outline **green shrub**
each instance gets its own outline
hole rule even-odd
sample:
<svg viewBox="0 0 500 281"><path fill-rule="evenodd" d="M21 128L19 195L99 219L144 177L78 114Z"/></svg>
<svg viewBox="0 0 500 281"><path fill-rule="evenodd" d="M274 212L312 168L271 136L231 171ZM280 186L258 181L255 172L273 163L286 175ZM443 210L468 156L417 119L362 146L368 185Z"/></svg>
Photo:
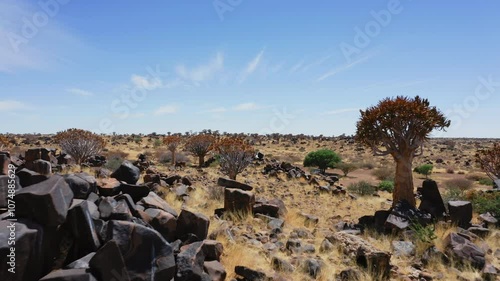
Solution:
<svg viewBox="0 0 500 281"><path fill-rule="evenodd" d="M422 226L419 222L415 222L410 225L410 228L413 232L417 240L418 240L425 243L432 244L433 244L433 240L437 239L437 237L435 233L435 226L433 225Z"/></svg>
<svg viewBox="0 0 500 281"><path fill-rule="evenodd" d="M489 178L484 178L482 179L481 179L477 182L480 182L478 183L482 185L493 186L494 184L493 180L492 180Z"/></svg>
<svg viewBox="0 0 500 281"><path fill-rule="evenodd" d="M114 171L118 169L123 162L125 160L121 157L116 155L107 160L106 164L103 166L107 169L111 171Z"/></svg>
<svg viewBox="0 0 500 281"><path fill-rule="evenodd" d="M161 139L155 139L153 143L154 148L158 148L158 147L162 146L163 143Z"/></svg>
<svg viewBox="0 0 500 281"><path fill-rule="evenodd" d="M375 189L371 184L365 181L361 181L359 182L350 184L347 189L352 193L353 193L357 194L361 196L365 196L369 195L370 196L374 194L376 190Z"/></svg>
<svg viewBox="0 0 500 281"><path fill-rule="evenodd" d="M493 215L498 219L500 219L500 192L493 192L489 193L479 191L481 192L468 192L466 199L471 201L473 204L473 208L476 212L480 214L484 213L489 212Z"/></svg>
<svg viewBox="0 0 500 281"><path fill-rule="evenodd" d="M431 164L423 164L425 165L421 165L415 168L414 171L415 172L419 174L424 175L425 175L427 179L428 177L432 172L433 168L433 165Z"/></svg>
<svg viewBox="0 0 500 281"><path fill-rule="evenodd" d="M378 188L379 190L386 191L390 193L392 193L394 190L394 181L387 180L383 180L385 181L380 182Z"/></svg>
<svg viewBox="0 0 500 281"><path fill-rule="evenodd" d="M382 167L384 168L379 168L374 170L372 173L378 180L384 181L388 180L389 181L394 181L395 175L395 170L387 167Z"/></svg>
<svg viewBox="0 0 500 281"><path fill-rule="evenodd" d="M339 155L333 151L328 149L321 149L316 151L309 153L305 158L303 163L304 167L309 167L313 166L318 167L323 174L327 168L335 168L336 164L340 163L341 159Z"/></svg>
<svg viewBox="0 0 500 281"><path fill-rule="evenodd" d="M350 163L345 163L343 162L336 165L336 168L341 170L346 178L349 173L358 169L357 165Z"/></svg>

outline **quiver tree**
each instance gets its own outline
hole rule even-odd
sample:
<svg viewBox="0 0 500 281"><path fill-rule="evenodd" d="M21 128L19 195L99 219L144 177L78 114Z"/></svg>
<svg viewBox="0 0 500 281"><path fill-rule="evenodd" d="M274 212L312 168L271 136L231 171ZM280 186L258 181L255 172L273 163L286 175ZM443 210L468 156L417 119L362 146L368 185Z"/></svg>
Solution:
<svg viewBox="0 0 500 281"><path fill-rule="evenodd" d="M171 164L174 165L176 164L176 151L178 147L181 143L182 139L180 136L176 135L172 135L168 136L163 139L163 143L167 146L167 148L171 153Z"/></svg>
<svg viewBox="0 0 500 281"><path fill-rule="evenodd" d="M254 149L241 138L233 137L227 137L217 142L216 149L219 155L219 159L220 167L221 171L231 179L236 181L236 176L244 170L253 160L254 153Z"/></svg>
<svg viewBox="0 0 500 281"><path fill-rule="evenodd" d="M435 107L431 107L427 99L423 99L418 96L414 98L399 96L395 98L387 98L379 102L376 106L370 107L364 111L360 111L361 116L357 124L356 140L372 149L375 156L380 156L391 155L396 163L395 183L395 187L393 195L393 206L401 200L405 200L413 206L416 205L414 194L412 167L412 160L423 153L423 144L428 139L429 135L434 129L443 130L450 126L450 121Z"/></svg>
<svg viewBox="0 0 500 281"><path fill-rule="evenodd" d="M188 139L185 145L185 149L199 159L199 167L203 166L205 162L205 157L213 148L215 140L214 136L207 134L199 134L193 136Z"/></svg>
<svg viewBox="0 0 500 281"><path fill-rule="evenodd" d="M60 132L58 132L54 138L56 143L58 143L63 151L71 156L75 161L79 165L85 161L90 157L98 155L105 148L106 142L102 137L89 131L78 129L73 128Z"/></svg>
<svg viewBox="0 0 500 281"><path fill-rule="evenodd" d="M500 179L500 143L494 143L493 147L489 149L479 150L476 155L476 159L480 166L493 181Z"/></svg>

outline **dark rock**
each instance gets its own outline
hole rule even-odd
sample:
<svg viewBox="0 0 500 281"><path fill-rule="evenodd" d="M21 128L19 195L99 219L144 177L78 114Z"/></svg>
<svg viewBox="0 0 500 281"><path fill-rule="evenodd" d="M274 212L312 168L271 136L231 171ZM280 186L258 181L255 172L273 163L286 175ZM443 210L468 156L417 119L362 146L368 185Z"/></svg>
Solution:
<svg viewBox="0 0 500 281"><path fill-rule="evenodd" d="M408 228L413 222L417 222L424 226L431 222L431 215L417 209L413 207L405 200L404 200L397 203L392 210L385 223L386 227L393 229L403 230Z"/></svg>
<svg viewBox="0 0 500 281"><path fill-rule="evenodd" d="M175 276L175 281L193 281L210 280L210 277L203 271L204 265L204 253L202 247L203 242L197 242L188 246L177 255L177 272Z"/></svg>
<svg viewBox="0 0 500 281"><path fill-rule="evenodd" d="M256 203L253 207L253 213L256 214L261 214L277 218L279 218L279 210L280 210L279 206L267 203Z"/></svg>
<svg viewBox="0 0 500 281"><path fill-rule="evenodd" d="M111 178L106 178L104 179L98 179L97 182L97 188L100 196L113 196L119 194L121 190L121 184L117 179Z"/></svg>
<svg viewBox="0 0 500 281"><path fill-rule="evenodd" d="M215 240L204 240L202 246L205 257L205 261L220 261L220 257L222 256L224 249L222 243L219 242Z"/></svg>
<svg viewBox="0 0 500 281"><path fill-rule="evenodd" d="M161 178L159 174L146 174L144 177L144 183L154 183L161 184Z"/></svg>
<svg viewBox="0 0 500 281"><path fill-rule="evenodd" d="M123 257L131 280L171 280L175 274L175 261L172 248L168 243L157 231L140 225L124 221L115 221L113 220L108 223L107 232L107 237L106 241L114 240L117 244Z"/></svg>
<svg viewBox="0 0 500 281"><path fill-rule="evenodd" d="M8 175L9 170L9 164L11 164L11 160L10 155L8 152L0 152L0 175Z"/></svg>
<svg viewBox="0 0 500 281"><path fill-rule="evenodd" d="M282 272L291 273L295 271L295 269L292 264L285 260L281 258L277 257L273 257L271 260L271 264L273 269L277 271Z"/></svg>
<svg viewBox="0 0 500 281"><path fill-rule="evenodd" d="M86 173L80 173L76 174L69 174L64 176L65 181L67 182L74 194L74 199L87 199L89 194L92 192L96 192L97 188L96 179Z"/></svg>
<svg viewBox="0 0 500 281"><path fill-rule="evenodd" d="M147 196L148 196L150 191L148 187L144 185L126 184L122 183L120 188L123 193L128 194L130 195L134 202L138 202L139 201L143 198Z"/></svg>
<svg viewBox="0 0 500 281"><path fill-rule="evenodd" d="M173 185L178 181L182 179L182 177L178 175L174 175L163 179L168 185Z"/></svg>
<svg viewBox="0 0 500 281"><path fill-rule="evenodd" d="M469 240L461 236L456 233L451 233L444 239L443 244L446 249L447 253L454 256L458 261L467 261L471 263L471 265L479 269L483 268L485 264L485 252L480 248L474 244Z"/></svg>
<svg viewBox="0 0 500 281"><path fill-rule="evenodd" d="M236 266L235 269L235 273L240 276L243 277L245 281L259 281L266 280L268 279L266 274L262 272L251 269L244 266Z"/></svg>
<svg viewBox="0 0 500 281"><path fill-rule="evenodd" d="M448 209L451 221L459 226L467 229L470 225L470 222L472 219L473 210L471 202L467 201L449 201L448 204Z"/></svg>
<svg viewBox="0 0 500 281"><path fill-rule="evenodd" d="M490 230L488 228L478 227L471 227L467 229L470 232L478 236L479 237L483 238L487 237L490 233Z"/></svg>
<svg viewBox="0 0 500 281"><path fill-rule="evenodd" d="M129 184L136 184L140 177L140 169L132 164L132 163L128 161L124 161L118 169L114 172L111 175L112 178L115 178L120 181L123 181Z"/></svg>
<svg viewBox="0 0 500 281"><path fill-rule="evenodd" d="M130 279L125 263L124 259L119 248L117 244L114 240L110 240L101 248L95 254L89 262L89 264L96 277L100 280L109 280L130 281Z"/></svg>
<svg viewBox="0 0 500 281"><path fill-rule="evenodd" d="M210 221L207 217L201 214L191 212L185 209L183 209L180 214L177 220L177 235L179 239L185 241L189 234L193 234L197 237L196 241L202 241L207 238Z"/></svg>
<svg viewBox="0 0 500 281"><path fill-rule="evenodd" d="M138 203L140 205L144 206L145 209L151 208L155 208L163 210L171 214L175 217L179 217L177 213L169 204L156 194L154 192L150 192L147 196L141 199Z"/></svg>
<svg viewBox="0 0 500 281"><path fill-rule="evenodd" d="M17 171L16 174L19 178L19 182L22 187L25 187L37 184L48 179L48 176L44 175L42 175L31 170L24 168L22 169Z"/></svg>
<svg viewBox="0 0 500 281"><path fill-rule="evenodd" d="M286 242L286 246L285 246L287 250L293 253L299 253L301 252L302 244L300 240L298 239L290 239Z"/></svg>
<svg viewBox="0 0 500 281"><path fill-rule="evenodd" d="M192 180L188 177L184 177L181 179L181 183L184 185L188 186L192 186Z"/></svg>
<svg viewBox="0 0 500 281"><path fill-rule="evenodd" d="M253 189L254 188L246 184L238 182L237 181L224 178L219 178L217 184L221 186L223 186L227 188L239 189L245 191L252 191Z"/></svg>
<svg viewBox="0 0 500 281"><path fill-rule="evenodd" d="M14 223L6 220L0 220L0 261L2 270L0 270L0 280L11 280L15 281L28 280L38 280L39 276L33 276L33 273L41 270L36 268L40 268L41 264L33 264L35 252L34 250L38 232L37 230L29 229L25 224L18 222ZM15 253L10 252L10 248L14 246L11 242L15 241ZM8 269L14 267L15 269L15 273L9 272ZM15 233L14 238L11 240L11 233Z"/></svg>
<svg viewBox="0 0 500 281"><path fill-rule="evenodd" d="M49 176L52 174L52 166L50 162L45 160L38 159L38 160L33 161L33 163L32 170L42 175Z"/></svg>
<svg viewBox="0 0 500 281"><path fill-rule="evenodd" d="M499 273L497 268L496 268L491 264L486 264L481 273L483 280L488 281L493 281L498 280Z"/></svg>
<svg viewBox="0 0 500 281"><path fill-rule="evenodd" d="M488 212L487 213L479 215L479 219L484 222L488 225L494 225L498 223L498 220L492 215Z"/></svg>
<svg viewBox="0 0 500 281"><path fill-rule="evenodd" d="M324 239L321 244L320 247L320 252L325 253L326 253L330 252L334 250L334 246L331 242L326 239Z"/></svg>
<svg viewBox="0 0 500 281"><path fill-rule="evenodd" d="M93 212L97 212L97 207L94 203L84 200L83 201L69 209L66 222L71 230L72 234L75 239L75 247L74 251L77 253L77 257L81 257L98 250L101 245L100 242L97 230L94 223L94 219L91 214Z"/></svg>
<svg viewBox="0 0 500 281"><path fill-rule="evenodd" d="M387 219L391 213L391 211L385 210L378 210L380 211L376 211L374 215L374 227L378 233L384 233L386 229L386 227L385 223L387 220Z"/></svg>
<svg viewBox="0 0 500 281"><path fill-rule="evenodd" d="M255 197L253 193L249 191L245 191L240 189L229 188L225 188L224 201L224 210L231 212L239 212L243 214L252 214L252 208L255 202Z"/></svg>
<svg viewBox="0 0 500 281"><path fill-rule="evenodd" d="M175 187L174 191L175 191L177 198L183 199L182 198L184 197L188 197L189 195L189 186L185 185L182 185Z"/></svg>
<svg viewBox="0 0 500 281"><path fill-rule="evenodd" d="M441 218L445 215L446 211L444 203L440 193L436 182L428 179L423 182L421 202L419 209L426 212L431 214L435 218Z"/></svg>
<svg viewBox="0 0 500 281"><path fill-rule="evenodd" d="M161 209L157 209L149 208L144 212L151 218L145 222L149 224L165 238L168 242L172 242L176 240L177 234L176 230L177 228L177 219L171 214Z"/></svg>
<svg viewBox="0 0 500 281"><path fill-rule="evenodd" d="M12 179L7 175L0 175L0 209L4 208L5 209L9 208L8 207L9 199L10 199L12 204L14 198L10 198L8 196L10 195L15 196L22 187L21 188L20 182L18 177L16 176ZM13 185L14 187L13 189L9 189L9 185ZM10 194L9 190L11 190Z"/></svg>
<svg viewBox="0 0 500 281"><path fill-rule="evenodd" d="M424 265L428 265L432 262L436 261L437 260L441 261L443 264L447 265L451 262L448 256L442 252L438 250L435 246L432 246L426 250L425 251L422 256L422 262Z"/></svg>
<svg viewBox="0 0 500 281"><path fill-rule="evenodd" d="M94 253L89 253L89 254L71 263L64 267L64 269L89 269L90 267L89 263L92 258L94 257L95 253L93 252Z"/></svg>
<svg viewBox="0 0 500 281"><path fill-rule="evenodd" d="M317 261L319 260L312 259L308 259L304 261L303 267L306 273L311 277L315 279L318 277L321 272L322 266L321 262Z"/></svg>
<svg viewBox="0 0 500 281"><path fill-rule="evenodd" d="M22 189L16 194L16 215L20 217L24 217L33 219L43 225L50 226L57 226L61 224L65 221L69 207L73 198L73 193L62 176L55 175L45 181Z"/></svg>
<svg viewBox="0 0 500 281"><path fill-rule="evenodd" d="M227 274L225 269L220 262L216 261L205 261L204 264L204 270L210 277L212 281L224 281L226 278Z"/></svg>
<svg viewBox="0 0 500 281"><path fill-rule="evenodd" d="M53 271L41 279L39 280L42 281L97 281L97 279L90 273L85 269L70 269L66 270L57 270Z"/></svg>
<svg viewBox="0 0 500 281"><path fill-rule="evenodd" d="M360 271L358 269L354 268L350 268L348 269L342 270L338 276L338 279L341 281L361 281L362 279L362 275Z"/></svg>

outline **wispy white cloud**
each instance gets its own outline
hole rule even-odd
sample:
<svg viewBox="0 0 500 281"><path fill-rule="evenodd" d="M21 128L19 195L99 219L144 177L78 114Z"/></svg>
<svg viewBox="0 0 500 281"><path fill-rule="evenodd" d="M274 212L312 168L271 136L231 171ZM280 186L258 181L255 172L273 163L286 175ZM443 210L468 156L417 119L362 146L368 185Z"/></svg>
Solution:
<svg viewBox="0 0 500 281"><path fill-rule="evenodd" d="M290 70L290 73L294 73L300 69L304 64L305 62L305 60L303 60L299 62L292 66Z"/></svg>
<svg viewBox="0 0 500 281"><path fill-rule="evenodd" d="M20 110L25 110L30 108L29 106L22 102L17 101L13 100L0 100L0 112L8 112Z"/></svg>
<svg viewBox="0 0 500 281"><path fill-rule="evenodd" d="M251 111L261 109L265 107L261 106L260 106L253 102L249 102L247 103L242 103L237 105L232 108L235 111Z"/></svg>
<svg viewBox="0 0 500 281"><path fill-rule="evenodd" d="M131 77L131 82L133 86L139 89L152 90L154 90L163 86L163 85L162 81L158 78L147 78L149 77L133 74Z"/></svg>
<svg viewBox="0 0 500 281"><path fill-rule="evenodd" d="M368 60L372 58L376 54L370 54L359 58L351 62L344 64L333 69L325 73L319 77L318 77L316 81L319 82L326 79L336 75L349 69Z"/></svg>
<svg viewBox="0 0 500 281"><path fill-rule="evenodd" d="M222 113L227 111L227 109L226 108L221 106L222 107L217 107L204 111L204 113Z"/></svg>
<svg viewBox="0 0 500 281"><path fill-rule="evenodd" d="M262 49L247 65L240 76L239 83L241 83L245 81L250 75L254 73L260 64L265 51L265 49Z"/></svg>
<svg viewBox="0 0 500 281"><path fill-rule="evenodd" d="M171 114L178 112L178 107L174 105L165 105L160 107L154 111L154 115L158 116L162 115Z"/></svg>
<svg viewBox="0 0 500 281"><path fill-rule="evenodd" d="M342 109L338 109L325 112L321 115L332 115L344 113L351 112L359 111L361 109L357 108L344 108Z"/></svg>
<svg viewBox="0 0 500 281"><path fill-rule="evenodd" d="M224 67L224 56L220 51L215 57L211 59L208 63L197 66L192 69L188 69L185 65L181 64L176 67L176 72L179 77L185 80L198 84L198 83L207 81L214 78L216 74L222 71Z"/></svg>
<svg viewBox="0 0 500 281"><path fill-rule="evenodd" d="M67 89L67 93L68 91L69 93L85 97L89 97L95 95L92 92L85 90L77 88L70 88L72 89Z"/></svg>
<svg viewBox="0 0 500 281"><path fill-rule="evenodd" d="M57 13L49 16L43 8L34 1L2 0L0 4L0 72L9 73L14 73L19 70L44 70L60 63L67 64L70 53L82 51L83 43L71 32L66 29L63 24L57 21ZM34 21L34 14L40 14L46 16L48 19L46 24L42 26L37 26ZM56 3L59 12L65 9L64 4ZM36 27L27 32L26 22Z"/></svg>
<svg viewBox="0 0 500 281"><path fill-rule="evenodd" d="M309 64L304 66L301 70L302 72L306 72L308 70L313 67L317 67L322 65L329 60L332 56L333 55L328 55L323 57L322 57L315 61Z"/></svg>

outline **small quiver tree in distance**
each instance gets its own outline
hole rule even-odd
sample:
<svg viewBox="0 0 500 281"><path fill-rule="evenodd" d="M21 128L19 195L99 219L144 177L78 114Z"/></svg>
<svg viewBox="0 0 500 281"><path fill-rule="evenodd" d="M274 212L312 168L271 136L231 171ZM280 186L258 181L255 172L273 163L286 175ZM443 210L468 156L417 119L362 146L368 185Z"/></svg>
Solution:
<svg viewBox="0 0 500 281"><path fill-rule="evenodd" d="M4 151L2 150L8 147L10 143L8 138L6 136L2 135L0 135L0 151Z"/></svg>
<svg viewBox="0 0 500 281"><path fill-rule="evenodd" d="M190 152L193 156L198 157L198 166L201 167L205 164L205 156L214 148L215 137L211 135L207 134L198 134L190 137L187 141L185 145L185 149Z"/></svg>
<svg viewBox="0 0 500 281"><path fill-rule="evenodd" d="M494 181L500 179L500 143L496 142L498 143L494 143L492 148L479 150L476 155L476 160L480 165L481 169L483 169L488 176Z"/></svg>
<svg viewBox="0 0 500 281"><path fill-rule="evenodd" d="M216 146L216 150L219 155L219 159L220 167L221 171L231 179L236 180L237 175L242 172L251 163L252 163L255 151L252 147L241 138L233 137L229 137L221 139L217 142Z"/></svg>
<svg viewBox="0 0 500 281"><path fill-rule="evenodd" d="M414 194L412 167L413 158L423 153L423 145L433 130L443 130L450 126L450 122L436 107L432 107L427 99L423 99L418 96L414 98L402 96L398 96L395 98L387 98L382 100L375 106L369 107L364 111L360 111L361 116L357 124L356 140L372 149L375 156L380 156L391 155L396 163L395 184L395 188L393 194L393 206L402 200L406 200L412 207L416 205Z"/></svg>
<svg viewBox="0 0 500 281"><path fill-rule="evenodd" d="M322 174L324 174L327 168L335 168L336 164L340 163L341 159L339 155L333 151L329 149L321 149L316 151L308 153L306 156L303 163L304 167L309 167L314 166L319 168Z"/></svg>
<svg viewBox="0 0 500 281"><path fill-rule="evenodd" d="M171 153L171 164L174 165L176 164L176 151L180 144L181 144L182 138L181 136L175 135L172 135L168 136L163 139L163 143L167 146L167 148Z"/></svg>
<svg viewBox="0 0 500 281"><path fill-rule="evenodd" d="M58 132L55 137L55 142L59 144L62 150L73 157L76 163L79 165L85 161L90 157L95 156L101 153L105 146L106 142L103 137L97 134L85 130L73 128L64 131Z"/></svg>

